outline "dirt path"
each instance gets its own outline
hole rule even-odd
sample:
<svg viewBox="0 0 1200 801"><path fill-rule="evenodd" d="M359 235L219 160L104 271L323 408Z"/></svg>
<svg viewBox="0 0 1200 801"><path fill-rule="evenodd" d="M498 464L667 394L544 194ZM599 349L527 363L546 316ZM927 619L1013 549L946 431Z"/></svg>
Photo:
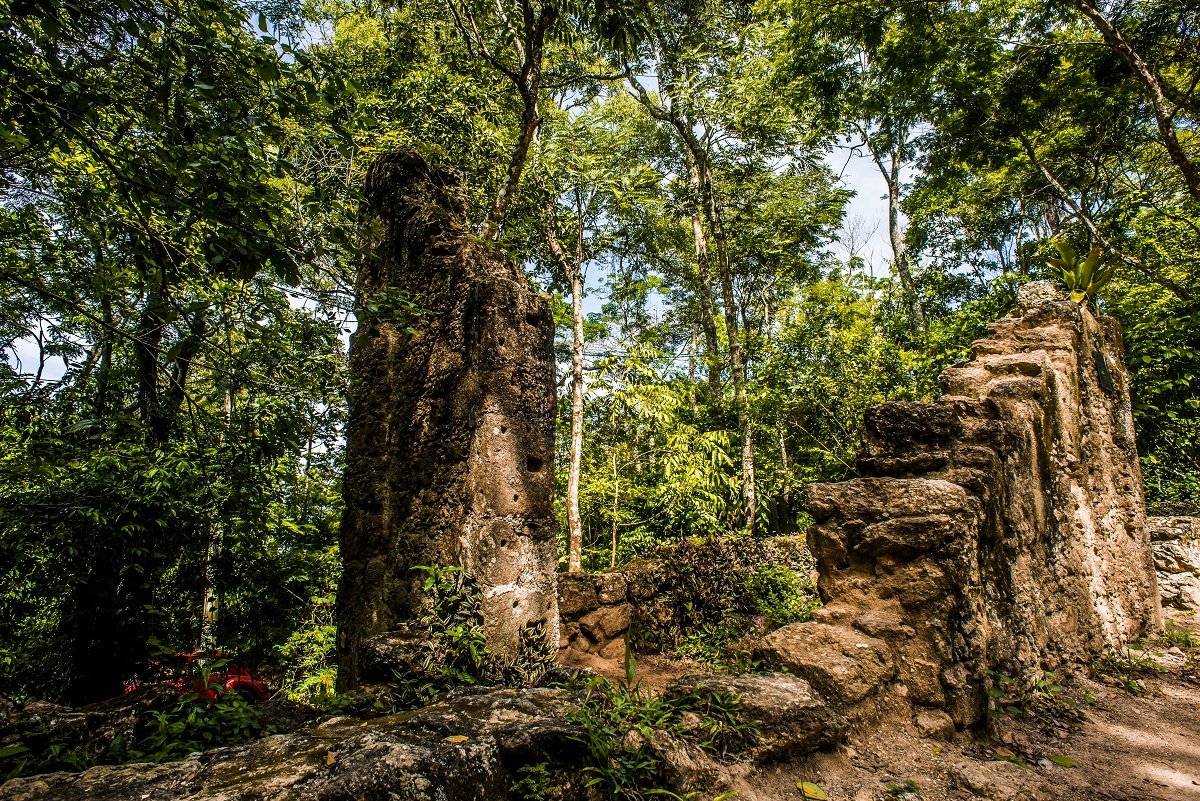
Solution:
<svg viewBox="0 0 1200 801"><path fill-rule="evenodd" d="M1089 679L1071 688L1074 693L1092 692L1097 701L1086 709L1087 720L1060 727L1043 718L1002 718L995 739L958 734L953 743L922 739L914 731L890 727L871 736L855 737L832 752L760 771L762 799L803 799L794 783L808 780L821 786L833 801L883 801L887 799L1033 801L1197 801L1200 797L1200 687L1183 682L1178 675L1139 679L1147 691L1139 696ZM920 789L915 793L903 793L904 787Z"/></svg>
<svg viewBox="0 0 1200 801"><path fill-rule="evenodd" d="M795 785L802 781L816 784L834 801L965 801L972 798L999 801L1200 801L1200 686L1190 672L1185 653L1161 642L1148 652L1167 672L1157 674L1144 672L1146 663L1135 652L1135 658L1093 678L1078 677L1035 711L998 718L993 735L958 733L951 742L924 738L903 719L869 734L858 733L833 750L788 763L762 767L744 775L747 788L737 798L746 801L799 801L805 797ZM644 686L659 689L672 679L699 669L698 665L654 656L639 661L639 676ZM1122 677L1145 689L1132 695L1122 683ZM1200 660L1199 647L1191 653Z"/></svg>

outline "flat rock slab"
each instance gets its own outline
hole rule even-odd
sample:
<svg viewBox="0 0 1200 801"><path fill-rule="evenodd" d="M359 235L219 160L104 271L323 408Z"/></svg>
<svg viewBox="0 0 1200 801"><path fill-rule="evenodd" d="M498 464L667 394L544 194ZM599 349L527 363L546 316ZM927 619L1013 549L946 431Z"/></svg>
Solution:
<svg viewBox="0 0 1200 801"><path fill-rule="evenodd" d="M335 718L299 732L269 737L241 746L218 749L187 760L161 765L139 764L95 767L80 773L56 773L11 780L0 787L0 801L110 801L207 799L213 801L443 801L480 801L507 797L511 773L519 765L579 757L581 746L571 738L577 731L560 714L571 702L569 692L540 689L523 691L500 690L454 695L427 708L364 722L353 718Z"/></svg>
<svg viewBox="0 0 1200 801"><path fill-rule="evenodd" d="M668 685L666 697L679 697L700 688L731 693L741 699L737 715L744 722L756 722L759 734L755 740L739 751L754 760L775 760L809 753L840 740L848 726L846 720L832 709L826 700L813 690L808 682L798 677L779 673L763 675L694 674L676 680Z"/></svg>
<svg viewBox="0 0 1200 801"><path fill-rule="evenodd" d="M807 681L821 693L846 705L855 704L875 692L896 673L887 643L847 627L810 622L785 626L764 637L754 653L768 665L782 668Z"/></svg>

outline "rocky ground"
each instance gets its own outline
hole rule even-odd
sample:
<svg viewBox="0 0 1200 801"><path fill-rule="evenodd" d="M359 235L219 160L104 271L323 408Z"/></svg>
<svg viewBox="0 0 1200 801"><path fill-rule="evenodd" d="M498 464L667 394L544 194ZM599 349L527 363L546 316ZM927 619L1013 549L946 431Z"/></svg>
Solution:
<svg viewBox="0 0 1200 801"><path fill-rule="evenodd" d="M679 739L657 733L638 734L666 764L668 777L697 801L798 801L822 797L835 801L966 801L1181 801L1200 798L1200 637L1179 635L1107 661L1091 674L1047 682L1035 691L1005 696L1006 709L984 733L955 732L947 719L911 720L909 706L897 695L880 695L881 723L864 726L841 717L803 680L790 676L711 676L707 679L743 696L742 716L761 721L761 737L722 762ZM425 709L382 718L275 721L279 735L161 765L102 765L80 773L58 773L13 780L0 787L0 801L182 799L330 801L335 798L368 801L489 801L507 798L608 800L609 794L586 791L578 726L563 716L583 696L576 690L494 690L459 693ZM643 691L679 697L702 666L661 656L639 659L637 680ZM33 704L10 720L34 714L63 726L120 734L131 717L101 708L64 713ZM553 767L552 779L532 796L512 792L522 767L539 764ZM617 680L623 678L623 665L616 660L590 665Z"/></svg>
<svg viewBox="0 0 1200 801"><path fill-rule="evenodd" d="M798 762L762 769L747 779L763 799L803 799L795 784L805 780L819 785L833 801L877 801L906 798L934 801L969 799L995 799L1001 801L1180 801L1200 799L1200 688L1174 673L1140 679L1147 691L1138 696L1093 680L1083 680L1071 688L1073 695L1091 691L1097 701L1086 709L1087 721L1062 721L1043 716L1005 717L998 722L996 738L957 735L949 741L920 737L915 730L896 727L868 736L851 737L847 744Z"/></svg>
<svg viewBox="0 0 1200 801"><path fill-rule="evenodd" d="M991 731L977 734L921 731L906 721L893 719L870 734L851 735L845 743L803 758L758 767L736 766L726 772L727 790L739 793L733 798L778 801L808 799L796 785L807 782L823 791L831 801L957 801L976 798L1000 801L1197 801L1200 791L1200 647L1182 648L1169 641L1156 641L1144 650L1133 649L1126 659L1111 660L1103 670L1062 681L1060 689L1049 683L1039 697L1029 698L995 720ZM660 689L678 677L698 669L694 663L653 656L639 662L639 679L645 688ZM620 664L592 665L617 680Z"/></svg>

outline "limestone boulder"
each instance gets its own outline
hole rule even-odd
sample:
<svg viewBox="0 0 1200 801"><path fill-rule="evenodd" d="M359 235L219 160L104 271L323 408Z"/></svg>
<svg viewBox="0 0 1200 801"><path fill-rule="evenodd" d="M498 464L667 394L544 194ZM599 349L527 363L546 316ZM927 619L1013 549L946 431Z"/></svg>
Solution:
<svg viewBox="0 0 1200 801"><path fill-rule="evenodd" d="M705 674L690 675L671 682L665 696L676 698L703 690L731 693L740 699L738 714L742 722L756 724L758 736L735 745L736 752L754 760L775 760L808 753L839 741L846 731L847 723L807 681L792 675L774 673L765 675L739 675Z"/></svg>
<svg viewBox="0 0 1200 801"><path fill-rule="evenodd" d="M602 607L590 613L579 620L579 626L582 633L595 643L599 643L614 639L625 632L629 627L633 610L626 603L618 606Z"/></svg>
<svg viewBox="0 0 1200 801"><path fill-rule="evenodd" d="M594 610L599 604L595 583L591 575L583 574L560 574L557 579L558 605L560 615L564 617L573 617Z"/></svg>
<svg viewBox="0 0 1200 801"><path fill-rule="evenodd" d="M971 509L966 492L959 484L939 479L902 479L886 477L873 477L837 483L808 485L806 497L807 510L818 519L856 520L868 523L895 518L918 517L936 513L954 515Z"/></svg>
<svg viewBox="0 0 1200 801"><path fill-rule="evenodd" d="M1165 606L1180 610L1187 610L1200 609L1200 580L1192 573L1183 572L1171 574L1162 573L1158 574L1158 583L1161 602Z"/></svg>
<svg viewBox="0 0 1200 801"><path fill-rule="evenodd" d="M1152 543L1152 547L1155 567L1160 574L1168 574L1185 573L1200 577L1200 543L1185 543L1177 541L1157 541Z"/></svg>
<svg viewBox="0 0 1200 801"><path fill-rule="evenodd" d="M876 692L895 675L895 666L886 643L849 627L809 622L785 626L767 635L755 648L755 655L767 665L786 669L792 674L806 681L826 696L847 705L859 702Z"/></svg>

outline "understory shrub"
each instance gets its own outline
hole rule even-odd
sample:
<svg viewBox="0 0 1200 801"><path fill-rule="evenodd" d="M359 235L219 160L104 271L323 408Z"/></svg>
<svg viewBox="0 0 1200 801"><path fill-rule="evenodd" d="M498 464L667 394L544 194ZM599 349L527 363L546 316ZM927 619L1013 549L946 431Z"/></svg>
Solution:
<svg viewBox="0 0 1200 801"><path fill-rule="evenodd" d="M405 669L396 671L391 685L393 710L409 709L428 704L450 689L463 686L532 686L555 664L553 644L549 643L541 626L527 627L521 631L517 658L505 661L496 656L487 648L480 608L481 596L475 582L460 566L417 566L425 576L422 586L427 602L422 613L409 629L410 651Z"/></svg>
<svg viewBox="0 0 1200 801"><path fill-rule="evenodd" d="M95 765L134 762L166 762L181 759L192 753L223 746L239 744L272 733L272 729L262 722L254 706L236 691L218 691L213 699L196 693L182 695L166 708L148 710L140 714L131 736L117 735L106 743L88 742L93 735L37 723L35 718L5 738L9 740L0 750L0 780L55 771L81 771Z"/></svg>
<svg viewBox="0 0 1200 801"><path fill-rule="evenodd" d="M663 558L663 591L657 599L636 613L632 636L634 649L642 653L670 651L720 668L744 671L753 668L746 649L740 646L746 639L791 623L808 621L820 602L808 573L812 564L801 541L795 538L759 539L744 535L685 541Z"/></svg>
<svg viewBox="0 0 1200 801"><path fill-rule="evenodd" d="M664 735L694 745L715 756L724 756L731 747L754 740L759 734L758 721L742 721L738 714L740 699L736 694L699 685L686 695L670 698L659 697L627 682L617 683L598 677L587 684L583 702L567 717L583 729L577 739L588 749L587 786L597 788L603 798L639 801L652 796L682 798L669 787L659 746Z"/></svg>

